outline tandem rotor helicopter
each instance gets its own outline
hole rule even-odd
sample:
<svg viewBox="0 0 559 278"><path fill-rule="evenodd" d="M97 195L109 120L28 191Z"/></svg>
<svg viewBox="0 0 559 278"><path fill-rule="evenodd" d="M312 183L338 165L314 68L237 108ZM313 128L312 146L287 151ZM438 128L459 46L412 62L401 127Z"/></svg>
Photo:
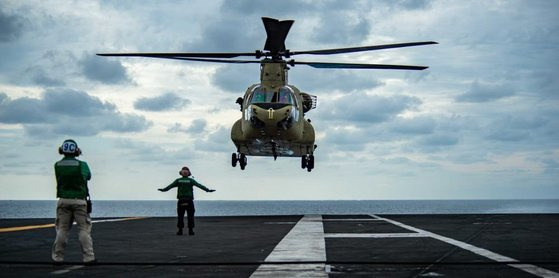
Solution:
<svg viewBox="0 0 559 278"><path fill-rule="evenodd" d="M293 85L288 84L288 70L296 65L305 65L321 69L385 69L408 70L425 70L426 66L348 63L312 62L295 61L289 57L297 55L327 55L426 45L438 43L430 41L316 50L294 51L285 48L285 40L294 20L280 20L264 17L262 19L267 35L264 49L243 53L226 52L222 53L100 53L99 56L142 57L170 59L190 61L243 64L254 63L260 64L260 83L251 85L246 91L243 97L239 97L236 102L240 107L242 114L241 118L234 123L231 132L231 138L237 149L237 153L232 153L231 162L234 168L238 163L242 171L247 165L247 156L273 156L275 161L278 157L301 157L301 167L309 172L314 168L315 132L310 119L305 119L305 114L317 106L317 97L301 91ZM243 56L253 57L259 60L240 60L230 59Z"/></svg>

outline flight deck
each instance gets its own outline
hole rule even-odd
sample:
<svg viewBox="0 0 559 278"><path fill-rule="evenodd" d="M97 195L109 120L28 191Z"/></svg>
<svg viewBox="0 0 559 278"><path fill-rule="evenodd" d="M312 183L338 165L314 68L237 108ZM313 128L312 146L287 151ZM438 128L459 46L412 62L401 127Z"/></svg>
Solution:
<svg viewBox="0 0 559 278"><path fill-rule="evenodd" d="M72 229L66 250L65 265L53 265L49 257L55 236L54 219L0 219L0 277L84 276L125 277L181 276L196 277L559 277L559 214L495 214L370 215L324 215L196 217L195 236L176 236L176 217L142 217L93 219L92 234L95 254L98 261L95 265L83 265L76 227Z"/></svg>

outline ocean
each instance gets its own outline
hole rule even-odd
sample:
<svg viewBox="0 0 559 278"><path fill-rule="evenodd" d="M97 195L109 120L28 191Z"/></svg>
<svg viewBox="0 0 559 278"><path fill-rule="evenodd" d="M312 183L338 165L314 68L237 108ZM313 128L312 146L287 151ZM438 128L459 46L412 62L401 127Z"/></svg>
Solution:
<svg viewBox="0 0 559 278"><path fill-rule="evenodd" d="M255 215L292 215L315 214L485 214L540 213L559 213L559 199L545 199L541 200L355 200L293 201L213 201L195 200L196 216L232 216ZM92 218L145 216L160 217L176 216L176 201L134 201L94 200ZM0 200L0 219L17 218L55 218L56 200L34 201L12 200Z"/></svg>

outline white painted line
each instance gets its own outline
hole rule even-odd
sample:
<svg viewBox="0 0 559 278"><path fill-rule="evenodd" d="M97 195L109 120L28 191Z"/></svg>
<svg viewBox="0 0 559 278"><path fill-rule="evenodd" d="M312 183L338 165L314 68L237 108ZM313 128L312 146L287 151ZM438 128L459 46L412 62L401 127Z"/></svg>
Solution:
<svg viewBox="0 0 559 278"><path fill-rule="evenodd" d="M376 218L381 219L393 224L409 230L416 231L414 232L425 234L425 235L456 246L474 253L499 262L518 262L518 260L505 256L501 255L485 249L463 242L436 234L401 223L390 219L379 217L375 215L370 215ZM559 273L554 272L534 265L526 264L508 264L508 266L514 267L537 276L542 277L559 277Z"/></svg>
<svg viewBox="0 0 559 278"><path fill-rule="evenodd" d="M362 222L375 221L383 221L380 219L374 219L368 218L366 219L324 219L321 221L325 222L329 222L346 221Z"/></svg>
<svg viewBox="0 0 559 278"><path fill-rule="evenodd" d="M265 260L267 262L274 262L297 261L303 262L308 261L326 261L326 255L324 233L321 215L305 215L278 244ZM256 271L250 277L319 277L323 278L328 277L325 271L325 263L320 264L278 264L260 265Z"/></svg>
<svg viewBox="0 0 559 278"><path fill-rule="evenodd" d="M111 222L125 221L132 220L136 220L145 218L147 217L126 217L128 218L123 218L109 219L93 220L92 223L96 223ZM76 222L73 223L76 224Z"/></svg>
<svg viewBox="0 0 559 278"><path fill-rule="evenodd" d="M51 272L51 274L58 275L65 274L73 270L75 270L80 269L84 267L84 265L74 265L62 270L59 270Z"/></svg>
<svg viewBox="0 0 559 278"><path fill-rule="evenodd" d="M328 234L324 234L325 238L410 238L425 237L429 237L428 235L421 233L326 233Z"/></svg>

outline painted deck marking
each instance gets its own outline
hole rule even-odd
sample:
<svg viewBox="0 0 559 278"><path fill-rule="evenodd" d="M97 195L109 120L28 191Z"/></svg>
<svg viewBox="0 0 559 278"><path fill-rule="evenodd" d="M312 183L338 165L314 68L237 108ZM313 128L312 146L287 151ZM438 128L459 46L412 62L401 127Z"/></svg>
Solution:
<svg viewBox="0 0 559 278"><path fill-rule="evenodd" d="M326 261L326 255L324 233L321 215L305 215L278 244L265 260L267 262L297 261L301 262L310 261ZM325 263L320 264L294 264L260 265L256 271L250 277L329 277L325 271Z"/></svg>
<svg viewBox="0 0 559 278"><path fill-rule="evenodd" d="M7 232L12 232L28 230L35 229L48 228L55 227L54 223L50 223L52 224L32 225L22 226L12 227L0 228L0 233ZM112 222L123 221L141 219L146 218L144 217L129 217L127 218L105 219L92 221L92 223ZM73 221L73 225L77 224Z"/></svg>
<svg viewBox="0 0 559 278"><path fill-rule="evenodd" d="M324 234L325 238L401 238L422 237L429 237L428 235L421 233L326 233L328 234Z"/></svg>
<svg viewBox="0 0 559 278"><path fill-rule="evenodd" d="M51 274L58 275L65 274L73 270L75 270L80 269L84 267L83 265L74 265L62 270L59 270L51 272Z"/></svg>
<svg viewBox="0 0 559 278"><path fill-rule="evenodd" d="M383 221L380 219L372 219L368 218L366 219L362 219L349 218L345 219L324 219L321 221L325 222L329 222L346 221L360 222L377 221Z"/></svg>
<svg viewBox="0 0 559 278"><path fill-rule="evenodd" d="M519 262L518 260L498 254L488 250L463 242L450 238L407 225L390 219L379 217L375 215L370 215L375 218L380 219L409 230L424 234L427 236L456 246L474 253L499 262ZM534 265L528 264L509 264L507 265L521 270L540 277L559 277L559 273L554 272Z"/></svg>

